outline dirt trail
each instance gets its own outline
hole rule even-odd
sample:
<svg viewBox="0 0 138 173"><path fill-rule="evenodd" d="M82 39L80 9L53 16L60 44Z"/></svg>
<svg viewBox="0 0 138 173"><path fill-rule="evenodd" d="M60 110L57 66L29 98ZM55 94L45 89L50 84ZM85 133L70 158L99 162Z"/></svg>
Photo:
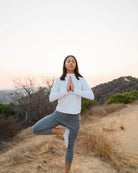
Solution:
<svg viewBox="0 0 138 173"><path fill-rule="evenodd" d="M121 150L128 151L136 153L138 153L138 104L134 105L132 105L128 104L127 107L113 113L109 114L108 115L108 116L102 118L98 124L98 126L97 126L97 122L95 125L98 127L99 125L99 128L101 128L110 135L110 134L115 136L119 141L121 145Z"/></svg>
<svg viewBox="0 0 138 173"><path fill-rule="evenodd" d="M114 138L118 141L119 145L119 149L122 153L123 152L138 154L138 104L128 104L127 107L113 113L109 114L105 117L99 119L99 120L92 123L93 122L89 121L81 128L86 128L90 131L94 131L92 130L95 129L103 130L109 137ZM93 157L88 155L83 158L81 164L81 160L80 160L80 164L79 169L80 167L80 173L82 169L83 171L81 172L94 173L116 173L117 171L113 169L110 165L103 161L103 162L97 158L93 158ZM77 163L78 161L79 159L77 159Z"/></svg>

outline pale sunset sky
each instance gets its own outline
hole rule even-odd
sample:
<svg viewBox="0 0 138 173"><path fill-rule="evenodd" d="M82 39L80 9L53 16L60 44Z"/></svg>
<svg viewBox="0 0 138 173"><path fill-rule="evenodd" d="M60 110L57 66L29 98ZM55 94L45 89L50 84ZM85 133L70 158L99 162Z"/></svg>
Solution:
<svg viewBox="0 0 138 173"><path fill-rule="evenodd" d="M73 54L77 59L80 72L87 81L91 88L99 84L110 81L121 76L129 76L138 77L138 0L0 0L0 89L10 89L14 88L13 80L17 80L29 75L34 77L55 76L57 77L61 75L64 58L68 55Z"/></svg>

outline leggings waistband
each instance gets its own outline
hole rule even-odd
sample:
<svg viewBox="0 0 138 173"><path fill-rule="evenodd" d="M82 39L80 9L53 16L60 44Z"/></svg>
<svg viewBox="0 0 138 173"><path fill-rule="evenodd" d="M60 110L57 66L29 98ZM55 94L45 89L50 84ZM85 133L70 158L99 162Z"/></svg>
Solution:
<svg viewBox="0 0 138 173"><path fill-rule="evenodd" d="M56 113L61 116L71 119L79 119L80 121L80 113L76 114L72 114L60 112L56 110L55 109L55 113Z"/></svg>

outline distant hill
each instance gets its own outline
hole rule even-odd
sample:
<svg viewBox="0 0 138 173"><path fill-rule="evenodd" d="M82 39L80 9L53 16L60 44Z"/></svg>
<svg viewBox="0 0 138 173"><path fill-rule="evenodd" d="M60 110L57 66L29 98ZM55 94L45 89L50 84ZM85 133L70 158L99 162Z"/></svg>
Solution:
<svg viewBox="0 0 138 173"><path fill-rule="evenodd" d="M13 90L4 89L6 90L0 90L0 104L10 104L8 103L12 102L11 92L12 94Z"/></svg>
<svg viewBox="0 0 138 173"><path fill-rule="evenodd" d="M111 81L110 81L106 83L101 84L94 87L92 89L95 95L95 99L99 104L103 104L104 103L108 100L109 96L115 94L115 93L119 93L128 92L134 90L138 90L138 78L135 78L131 76L123 76L125 77L120 77Z"/></svg>

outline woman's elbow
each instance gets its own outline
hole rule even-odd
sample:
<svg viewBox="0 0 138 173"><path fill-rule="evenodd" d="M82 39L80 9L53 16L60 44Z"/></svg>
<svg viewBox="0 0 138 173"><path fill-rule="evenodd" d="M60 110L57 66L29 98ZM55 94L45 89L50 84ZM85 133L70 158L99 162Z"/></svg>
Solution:
<svg viewBox="0 0 138 173"><path fill-rule="evenodd" d="M92 92L91 97L90 99L93 100L95 99L94 92L93 94Z"/></svg>
<svg viewBox="0 0 138 173"><path fill-rule="evenodd" d="M95 98L95 96L93 94L92 100L96 99Z"/></svg>
<svg viewBox="0 0 138 173"><path fill-rule="evenodd" d="M50 95L49 97L49 101L52 102L54 101L52 97Z"/></svg>

